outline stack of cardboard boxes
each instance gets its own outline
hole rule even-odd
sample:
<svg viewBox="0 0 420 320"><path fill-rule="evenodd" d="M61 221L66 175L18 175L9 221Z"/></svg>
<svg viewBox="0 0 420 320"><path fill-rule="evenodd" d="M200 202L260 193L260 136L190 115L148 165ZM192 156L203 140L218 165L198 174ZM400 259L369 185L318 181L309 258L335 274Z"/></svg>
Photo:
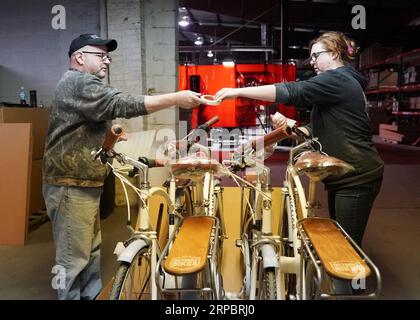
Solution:
<svg viewBox="0 0 420 320"><path fill-rule="evenodd" d="M367 48L360 53L359 58L359 68L362 69L370 65L381 61L399 54L403 51L401 47L385 47L378 43Z"/></svg>
<svg viewBox="0 0 420 320"><path fill-rule="evenodd" d="M29 216L45 208L45 204L42 194L42 162L45 140L48 128L48 110L43 108L5 107L0 107L0 146L2 153L0 161L0 244L12 244L21 245L25 244L28 225Z"/></svg>

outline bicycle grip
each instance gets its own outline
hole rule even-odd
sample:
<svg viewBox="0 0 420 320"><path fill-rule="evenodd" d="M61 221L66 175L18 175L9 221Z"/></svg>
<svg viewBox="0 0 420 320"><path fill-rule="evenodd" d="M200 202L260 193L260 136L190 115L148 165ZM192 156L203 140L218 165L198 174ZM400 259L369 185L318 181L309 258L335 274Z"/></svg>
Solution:
<svg viewBox="0 0 420 320"><path fill-rule="evenodd" d="M213 117L204 123L199 126L198 125L198 129L201 129L206 130L212 125L218 122L221 119L217 116L215 116Z"/></svg>
<svg viewBox="0 0 420 320"><path fill-rule="evenodd" d="M105 137L104 141L102 145L102 149L107 152L113 148L116 142L122 140L126 141L127 139L124 129L119 125L115 123L107 133Z"/></svg>
<svg viewBox="0 0 420 320"><path fill-rule="evenodd" d="M151 168L160 167L164 167L167 161L168 160L151 159L147 159L149 160L148 167Z"/></svg>
<svg viewBox="0 0 420 320"><path fill-rule="evenodd" d="M261 145L265 147L273 144L288 137L289 135L286 131L281 128L278 128L259 138L252 141L252 145L254 149L255 149L257 145Z"/></svg>

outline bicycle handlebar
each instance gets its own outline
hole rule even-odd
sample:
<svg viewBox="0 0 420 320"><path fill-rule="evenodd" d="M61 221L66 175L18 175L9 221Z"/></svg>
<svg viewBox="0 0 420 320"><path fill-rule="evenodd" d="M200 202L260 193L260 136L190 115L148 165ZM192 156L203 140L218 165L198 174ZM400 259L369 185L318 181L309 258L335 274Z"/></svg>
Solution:
<svg viewBox="0 0 420 320"><path fill-rule="evenodd" d="M289 137L289 135L286 131L281 128L278 128L259 138L252 141L252 145L254 149L255 149L257 145L263 145L264 147L272 144L277 142L278 141L283 139Z"/></svg>
<svg viewBox="0 0 420 320"><path fill-rule="evenodd" d="M162 167L166 165L167 160L152 159L145 157L139 157L139 159L138 160L149 167L149 168Z"/></svg>
<svg viewBox="0 0 420 320"><path fill-rule="evenodd" d="M114 147L115 143L121 140L126 141L127 139L124 129L119 125L115 123L107 133L101 148L106 152L110 150Z"/></svg>
<svg viewBox="0 0 420 320"><path fill-rule="evenodd" d="M221 119L217 116L215 116L213 117L206 122L197 127L197 129L202 129L207 131L210 127L211 126L219 121Z"/></svg>

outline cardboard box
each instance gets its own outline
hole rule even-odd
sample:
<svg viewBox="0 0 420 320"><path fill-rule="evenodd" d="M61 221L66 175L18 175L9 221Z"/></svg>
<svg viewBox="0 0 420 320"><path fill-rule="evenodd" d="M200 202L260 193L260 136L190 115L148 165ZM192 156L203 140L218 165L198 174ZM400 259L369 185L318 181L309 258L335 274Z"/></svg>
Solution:
<svg viewBox="0 0 420 320"><path fill-rule="evenodd" d="M415 97L409 97L409 108L412 109L416 109L417 107L417 98Z"/></svg>
<svg viewBox="0 0 420 320"><path fill-rule="evenodd" d="M398 85L398 72L397 72L392 69L386 69L388 70L384 70L379 73L379 86L380 88L384 88L397 87Z"/></svg>
<svg viewBox="0 0 420 320"><path fill-rule="evenodd" d="M379 81L378 83L379 77L378 72L376 72L370 71L368 75L368 83L366 89L377 89L378 87Z"/></svg>
<svg viewBox="0 0 420 320"><path fill-rule="evenodd" d="M28 227L28 218L29 203L31 168L31 124L27 123L8 124L0 123L0 148L5 151L0 158L0 245L24 245L26 240Z"/></svg>
<svg viewBox="0 0 420 320"><path fill-rule="evenodd" d="M30 189L29 206L29 215L33 214L37 212L45 209L45 202L42 193L42 159L32 160L31 167Z"/></svg>
<svg viewBox="0 0 420 320"><path fill-rule="evenodd" d="M32 123L32 138L33 142L32 153L32 159L39 159L43 157L44 151L45 139L47 134L48 126L48 110L45 108L35 108L13 107L0 107L0 123Z"/></svg>
<svg viewBox="0 0 420 320"><path fill-rule="evenodd" d="M399 54L403 51L401 47L384 47L380 44L375 44L363 50L359 56L359 61L360 69L368 65L376 63Z"/></svg>

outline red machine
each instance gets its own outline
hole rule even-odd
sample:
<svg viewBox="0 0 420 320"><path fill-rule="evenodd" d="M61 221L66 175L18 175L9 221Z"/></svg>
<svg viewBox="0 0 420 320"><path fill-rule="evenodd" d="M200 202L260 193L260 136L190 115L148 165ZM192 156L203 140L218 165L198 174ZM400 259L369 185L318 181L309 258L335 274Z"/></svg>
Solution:
<svg viewBox="0 0 420 320"><path fill-rule="evenodd" d="M199 92L203 95L208 94L214 95L217 91L224 87L241 87L256 86L296 80L296 66L292 64L235 64L234 67L227 67L220 65L179 66L179 90L185 90L187 89ZM228 128L239 127L251 127L256 125L256 109L260 106L266 106L270 104L269 102L238 98L224 101L219 105L215 106L207 106L203 105L193 110L191 127L196 127L198 123L203 123L209 119L216 115L220 117L220 121L215 126ZM286 106L278 104L276 109L287 117L292 118L297 120L297 114L295 106Z"/></svg>

